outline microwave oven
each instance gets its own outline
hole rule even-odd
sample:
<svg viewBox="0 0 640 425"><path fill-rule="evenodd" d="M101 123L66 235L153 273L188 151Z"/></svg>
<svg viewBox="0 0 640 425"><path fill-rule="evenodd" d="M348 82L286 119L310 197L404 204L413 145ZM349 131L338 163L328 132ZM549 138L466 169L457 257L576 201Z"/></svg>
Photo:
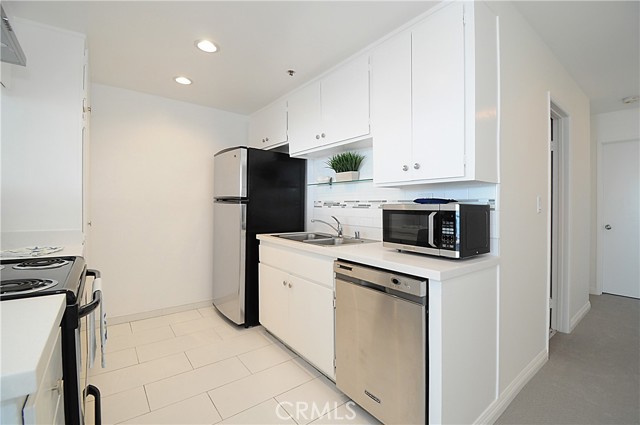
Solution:
<svg viewBox="0 0 640 425"><path fill-rule="evenodd" d="M391 204L383 205L382 218L383 246L399 250L459 259L490 252L490 205L483 204L447 203L449 204Z"/></svg>

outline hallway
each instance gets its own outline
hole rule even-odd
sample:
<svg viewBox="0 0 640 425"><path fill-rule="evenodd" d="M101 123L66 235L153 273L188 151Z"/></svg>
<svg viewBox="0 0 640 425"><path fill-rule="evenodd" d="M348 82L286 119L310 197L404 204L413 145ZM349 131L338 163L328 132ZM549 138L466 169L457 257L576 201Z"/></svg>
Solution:
<svg viewBox="0 0 640 425"><path fill-rule="evenodd" d="M640 300L604 294L600 296L590 295L591 309L571 334L556 333L550 341L550 356L548 361L533 379L526 385L495 424L640 424Z"/></svg>

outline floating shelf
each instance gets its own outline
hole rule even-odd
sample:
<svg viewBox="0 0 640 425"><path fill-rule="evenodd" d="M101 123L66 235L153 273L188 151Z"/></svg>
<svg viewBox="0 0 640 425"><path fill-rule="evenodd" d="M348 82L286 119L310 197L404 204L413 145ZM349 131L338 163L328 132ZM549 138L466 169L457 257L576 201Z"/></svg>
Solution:
<svg viewBox="0 0 640 425"><path fill-rule="evenodd" d="M356 180L344 181L337 182L332 180L328 182L318 183L320 182L311 183L306 184L309 186L330 186L336 184L341 184L358 183L367 182L371 182L374 180L371 178L367 179L360 179Z"/></svg>

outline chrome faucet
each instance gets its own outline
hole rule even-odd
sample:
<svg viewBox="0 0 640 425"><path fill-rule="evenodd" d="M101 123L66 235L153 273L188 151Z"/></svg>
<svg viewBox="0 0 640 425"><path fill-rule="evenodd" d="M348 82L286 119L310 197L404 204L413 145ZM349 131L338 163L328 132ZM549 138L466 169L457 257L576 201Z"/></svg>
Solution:
<svg viewBox="0 0 640 425"><path fill-rule="evenodd" d="M329 226L335 231L336 231L338 239L343 237L343 230L342 226L340 222L335 216L331 216L337 223L337 227L325 221L317 219L311 219L311 222L320 222L325 224Z"/></svg>

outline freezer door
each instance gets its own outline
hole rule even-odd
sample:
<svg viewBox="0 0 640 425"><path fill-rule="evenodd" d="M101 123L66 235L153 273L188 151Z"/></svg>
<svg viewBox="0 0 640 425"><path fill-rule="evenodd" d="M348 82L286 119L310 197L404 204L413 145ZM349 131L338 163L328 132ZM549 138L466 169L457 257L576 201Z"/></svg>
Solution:
<svg viewBox="0 0 640 425"><path fill-rule="evenodd" d="M214 158L214 198L247 198L247 148L235 148L218 152Z"/></svg>
<svg viewBox="0 0 640 425"><path fill-rule="evenodd" d="M213 302L217 309L228 318L238 324L243 324L245 320L245 287L246 233L246 204L227 202L214 202L214 233L213 284Z"/></svg>

